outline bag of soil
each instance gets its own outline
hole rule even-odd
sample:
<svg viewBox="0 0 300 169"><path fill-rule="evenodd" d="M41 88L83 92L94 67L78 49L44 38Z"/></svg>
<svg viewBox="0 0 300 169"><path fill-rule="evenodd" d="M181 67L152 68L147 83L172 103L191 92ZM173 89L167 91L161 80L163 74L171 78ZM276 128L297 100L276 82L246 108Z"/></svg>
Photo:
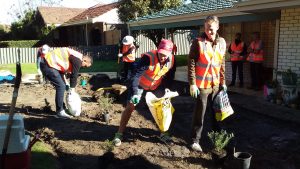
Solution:
<svg viewBox="0 0 300 169"><path fill-rule="evenodd" d="M80 116L81 112L81 99L79 95L79 94L74 91L72 92L67 92L66 99L66 104L69 112L74 116Z"/></svg>
<svg viewBox="0 0 300 169"><path fill-rule="evenodd" d="M170 99L171 101L171 98L178 96L178 91L172 92L168 89L164 90L166 91L164 96L160 98L158 98L151 92L147 92L146 95L146 102L153 117L161 132L164 132L168 130L172 120L172 116L175 110L172 105Z"/></svg>
<svg viewBox="0 0 300 169"><path fill-rule="evenodd" d="M233 114L234 112L231 106L229 101L228 94L223 90L222 90L214 97L213 102L213 108L215 112L215 117L217 121L221 121Z"/></svg>

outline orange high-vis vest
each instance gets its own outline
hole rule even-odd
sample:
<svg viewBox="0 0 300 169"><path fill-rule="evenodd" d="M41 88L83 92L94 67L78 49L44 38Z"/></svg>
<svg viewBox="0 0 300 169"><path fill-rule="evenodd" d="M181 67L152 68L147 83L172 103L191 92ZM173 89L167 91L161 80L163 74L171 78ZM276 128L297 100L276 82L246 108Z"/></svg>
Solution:
<svg viewBox="0 0 300 169"><path fill-rule="evenodd" d="M215 51L213 48L210 43L206 43L204 38L200 38L198 42L199 44L199 48L200 48L198 60L196 63L195 68L196 80L196 84L198 88L202 88L204 89L219 85L220 83L220 71L223 60L225 49L221 49L221 47L220 43L216 43Z"/></svg>
<svg viewBox="0 0 300 169"><path fill-rule="evenodd" d="M47 62L48 66L57 70L60 72L64 73L68 72L72 72L72 65L71 65L69 60L70 54L68 51L68 48L59 48L52 50L53 51L47 53L44 57ZM82 57L77 56L73 55L81 60L82 60Z"/></svg>
<svg viewBox="0 0 300 169"><path fill-rule="evenodd" d="M148 70L146 70L140 79L139 84L143 89L148 90L154 90L161 84L162 78L173 66L174 64L174 56L170 57L168 62L167 60L162 66L160 62L159 62L157 50L153 50L151 51L146 53L141 56L144 57L149 57L150 61L150 64Z"/></svg>
<svg viewBox="0 0 300 169"><path fill-rule="evenodd" d="M249 56L247 58L248 61L251 62L260 62L264 61L263 52L263 50L261 49L257 52L259 53L250 52ZM262 42L260 39L258 42L252 41L250 47L252 50L256 50L260 48Z"/></svg>
<svg viewBox="0 0 300 169"><path fill-rule="evenodd" d="M123 62L134 62L135 60L135 51L134 49L131 51L132 52L126 55L123 54L127 53L133 46L134 45L123 45L122 50L123 58Z"/></svg>
<svg viewBox="0 0 300 169"><path fill-rule="evenodd" d="M243 60L243 57L241 55L242 52L244 47L244 42L240 42L237 46L235 42L232 42L230 46L232 53L230 56L231 56L230 59L232 61L239 61Z"/></svg>

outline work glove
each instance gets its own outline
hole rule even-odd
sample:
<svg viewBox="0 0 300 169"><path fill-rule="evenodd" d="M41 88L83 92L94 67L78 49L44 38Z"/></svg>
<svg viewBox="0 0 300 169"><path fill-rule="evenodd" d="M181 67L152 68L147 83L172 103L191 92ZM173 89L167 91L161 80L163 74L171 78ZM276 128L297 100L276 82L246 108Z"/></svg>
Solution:
<svg viewBox="0 0 300 169"><path fill-rule="evenodd" d="M200 93L200 92L197 86L195 85L190 85L190 95L195 98L197 98L197 97Z"/></svg>
<svg viewBox="0 0 300 169"><path fill-rule="evenodd" d="M135 105L139 103L140 99L141 98L137 95L133 95L131 98L130 102L134 104Z"/></svg>
<svg viewBox="0 0 300 169"><path fill-rule="evenodd" d="M124 54L120 53L119 52L118 57L122 57L123 55Z"/></svg>
<svg viewBox="0 0 300 169"><path fill-rule="evenodd" d="M220 89L224 91L225 92L227 92L227 87L224 83L223 85L220 85Z"/></svg>

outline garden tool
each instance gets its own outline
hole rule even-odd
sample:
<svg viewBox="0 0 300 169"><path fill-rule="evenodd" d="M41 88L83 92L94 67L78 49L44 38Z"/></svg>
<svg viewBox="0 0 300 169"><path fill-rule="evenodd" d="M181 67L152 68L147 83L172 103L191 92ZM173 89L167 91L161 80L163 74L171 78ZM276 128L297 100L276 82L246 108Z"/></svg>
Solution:
<svg viewBox="0 0 300 169"><path fill-rule="evenodd" d="M6 130L3 144L2 153L1 165L0 166L2 168L4 168L5 164L5 159L9 142L9 139L10 137L14 114L14 111L18 95L19 88L21 81L22 74L21 70L20 59L20 51L18 51L19 61L16 63L16 79L14 85L13 95L11 104L9 112L9 118L8 118Z"/></svg>
<svg viewBox="0 0 300 169"><path fill-rule="evenodd" d="M115 94L120 95L127 90L127 87L119 84L114 84L110 87L105 87L97 89L96 92L103 90L112 90Z"/></svg>

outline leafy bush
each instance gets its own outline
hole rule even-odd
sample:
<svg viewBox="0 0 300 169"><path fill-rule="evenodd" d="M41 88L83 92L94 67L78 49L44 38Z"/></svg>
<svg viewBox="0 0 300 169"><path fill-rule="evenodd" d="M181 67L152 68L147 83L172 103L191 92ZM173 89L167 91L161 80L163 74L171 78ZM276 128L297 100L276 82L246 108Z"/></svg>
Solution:
<svg viewBox="0 0 300 169"><path fill-rule="evenodd" d="M208 136L213 145L214 149L219 152L225 147L234 136L234 134L232 133L227 133L226 130L220 130L222 131L218 132L213 131L208 133Z"/></svg>
<svg viewBox="0 0 300 169"><path fill-rule="evenodd" d="M0 43L0 47L16 47L23 48L36 46L34 45L40 40L22 40L18 41L1 41Z"/></svg>

